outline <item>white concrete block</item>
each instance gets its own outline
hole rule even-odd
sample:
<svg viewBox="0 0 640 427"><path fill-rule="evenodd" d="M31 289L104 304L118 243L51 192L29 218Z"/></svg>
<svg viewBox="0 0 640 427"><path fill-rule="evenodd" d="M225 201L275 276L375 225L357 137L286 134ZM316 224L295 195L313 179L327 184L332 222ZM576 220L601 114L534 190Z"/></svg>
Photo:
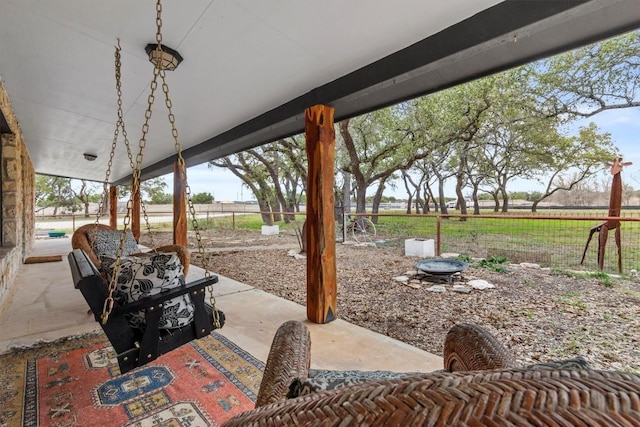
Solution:
<svg viewBox="0 0 640 427"><path fill-rule="evenodd" d="M435 243L433 239L405 239L405 256L415 256L424 258L433 257L435 256Z"/></svg>
<svg viewBox="0 0 640 427"><path fill-rule="evenodd" d="M269 225L263 225L261 229L261 234L264 235L278 235L279 233L279 225L267 226Z"/></svg>

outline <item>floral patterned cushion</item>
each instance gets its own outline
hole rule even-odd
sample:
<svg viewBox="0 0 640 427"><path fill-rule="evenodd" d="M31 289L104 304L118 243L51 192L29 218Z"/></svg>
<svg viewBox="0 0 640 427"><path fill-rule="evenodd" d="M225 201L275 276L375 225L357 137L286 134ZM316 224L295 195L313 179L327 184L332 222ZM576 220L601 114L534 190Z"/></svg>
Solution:
<svg viewBox="0 0 640 427"><path fill-rule="evenodd" d="M364 371L354 370L346 371L314 370L310 369L308 373L309 377L303 379L297 378L293 380L289 387L287 398L292 398L315 393L321 391L331 390L358 384L364 383L373 379L388 379L399 378L416 375L416 372L408 372L402 373L387 371Z"/></svg>
<svg viewBox="0 0 640 427"><path fill-rule="evenodd" d="M559 361L555 361L540 363L535 364L526 366L527 369L539 370L546 369L576 369L587 370L591 369L591 365L581 356L576 356L576 357Z"/></svg>
<svg viewBox="0 0 640 427"><path fill-rule="evenodd" d="M401 373L386 371L360 371L356 370L346 371L318 370L309 369L308 378L295 378L290 385L287 398L293 398L315 393L321 391L331 390L363 383L375 379L379 380L384 379L399 378L418 374L417 372ZM591 369L590 365L581 355L573 358L564 360L542 363L526 366L525 369L539 370L546 369ZM443 369L433 373L447 373Z"/></svg>
<svg viewBox="0 0 640 427"><path fill-rule="evenodd" d="M117 300L124 303L131 302L185 285L182 265L175 251L166 253L146 254L139 256L121 258L120 270L114 295ZM160 320L160 327L164 329L178 328L188 325L193 319L195 309L190 295L183 295L166 301L162 316ZM139 312L132 313L128 319L133 326L143 328L145 323L145 315L143 309ZM105 259L102 265L110 282L115 266L115 259Z"/></svg>
<svg viewBox="0 0 640 427"><path fill-rule="evenodd" d="M117 254L117 250L119 246L122 230L118 230L114 229L110 230L101 229L96 231L92 230L87 231L87 240L93 244L92 248L98 259L103 263L103 258L108 258L115 259ZM127 229L125 237L122 255L125 256L140 252L138 245L130 229Z"/></svg>

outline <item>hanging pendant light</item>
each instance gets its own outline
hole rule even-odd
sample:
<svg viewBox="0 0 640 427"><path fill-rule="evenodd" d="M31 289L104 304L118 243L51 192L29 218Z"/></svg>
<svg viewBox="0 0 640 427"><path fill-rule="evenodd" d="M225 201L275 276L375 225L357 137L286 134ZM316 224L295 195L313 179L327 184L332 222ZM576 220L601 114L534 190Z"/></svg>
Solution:
<svg viewBox="0 0 640 427"><path fill-rule="evenodd" d="M164 45L160 44L160 51L158 48L158 44L151 43L146 45L145 50L151 62L158 68L171 71L175 70L183 60L183 57L175 50Z"/></svg>

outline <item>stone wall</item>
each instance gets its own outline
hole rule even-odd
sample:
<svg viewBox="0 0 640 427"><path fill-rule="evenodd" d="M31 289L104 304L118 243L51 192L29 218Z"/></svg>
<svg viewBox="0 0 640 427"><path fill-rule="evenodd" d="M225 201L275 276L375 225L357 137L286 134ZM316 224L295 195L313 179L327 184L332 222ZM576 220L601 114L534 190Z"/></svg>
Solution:
<svg viewBox="0 0 640 427"><path fill-rule="evenodd" d="M1 217L0 232L2 236L0 250L0 308L10 292L15 279L23 260L33 244L35 223L34 195L35 187L35 173L17 120L11 106L8 95L0 80L0 112L8 123L11 133L0 134L0 151Z"/></svg>

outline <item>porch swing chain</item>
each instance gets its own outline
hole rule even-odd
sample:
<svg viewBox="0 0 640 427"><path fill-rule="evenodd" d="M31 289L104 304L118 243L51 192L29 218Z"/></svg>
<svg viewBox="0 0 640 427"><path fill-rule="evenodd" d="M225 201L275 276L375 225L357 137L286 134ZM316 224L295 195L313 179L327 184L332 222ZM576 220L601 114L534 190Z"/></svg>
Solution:
<svg viewBox="0 0 640 427"><path fill-rule="evenodd" d="M108 295L104 303L102 317L102 325L106 324L114 306L113 294L117 285L117 281L120 271L123 248L127 229L130 225L133 207L133 194L137 194L139 190L140 175L144 149L146 146L146 139L149 128L149 123L152 113L152 107L155 100L155 92L157 88L157 80L159 73L159 69L154 67L154 76L150 85L151 90L148 96L148 105L145 114L145 121L142 127L142 134L139 143L139 150L136 156L136 159L132 174L132 181L131 196L127 202L126 213L123 222L124 226L123 231L120 235L120 241L116 253L116 259L113 265L113 271L108 290ZM145 215L145 221L147 220Z"/></svg>
<svg viewBox="0 0 640 427"><path fill-rule="evenodd" d="M115 77L117 97L117 120L105 177L103 185L103 196L100 200L96 218L96 226L90 236L90 243L93 247L97 233L97 226L107 198L109 181L120 129L122 130L123 139L132 172L135 168L132 153L123 117L122 100L121 71L121 50L120 41L118 38L118 44L115 51ZM113 305L113 292L115 288L115 283L110 282L109 289L109 294L104 306L102 315L103 325L107 321ZM153 236L151 232L145 205L141 203L147 229L152 242L150 247L156 247L153 243ZM119 248L121 253L124 243L126 228L120 236ZM119 262L118 262L115 271L119 272Z"/></svg>
<svg viewBox="0 0 640 427"><path fill-rule="evenodd" d="M93 247L97 233L97 227L99 220L104 208L104 204L107 198L109 181L119 134L119 130L122 129L122 133L131 168L134 169L134 164L123 116L122 103L121 74L121 50L120 41L118 38L118 44L115 51L115 76L117 96L117 120L105 177L103 185L103 196L100 200L96 218L96 226L90 236L91 244ZM120 241L116 252L117 256L114 268L114 274L109 283L108 292L108 296L105 300L101 319L105 325L113 308L114 302L113 295L117 282L116 278L118 277L120 270L120 259L122 255L122 249L124 246L124 242L126 227L120 235Z"/></svg>
<svg viewBox="0 0 640 427"><path fill-rule="evenodd" d="M202 242L200 230L194 205L192 199L190 187L185 180L185 191L187 199L189 211L192 219L192 225L197 242L198 250L205 272L205 278L209 279L211 274L208 268L208 259L205 255L204 246ZM162 88L165 94L165 103L168 110L168 116L171 124L175 147L177 155L178 170L183 171L185 167L185 162L182 153L182 149L178 139L178 132L175 123L175 118L172 112L172 106L169 94L169 88L165 81L165 71L161 70L160 74L162 81ZM212 284L207 287L210 304L212 308L214 324L217 329L221 328L220 324L219 313L216 309L216 303Z"/></svg>
<svg viewBox="0 0 640 427"><path fill-rule="evenodd" d="M118 129L121 128L124 142L129 161L130 167L132 171L135 169L132 153L126 129L124 122L122 104L121 75L121 57L120 53L121 49L120 45L120 41L118 38L118 46L116 47L115 58L115 70L117 97L117 102L118 106L117 111L118 119L108 167L108 174L110 174L112 163L112 161L116 146ZM155 249L155 246L148 217L145 203L141 200L141 207L144 217L146 227L150 240L150 246ZM103 194L107 194L108 181L105 181Z"/></svg>
<svg viewBox="0 0 640 427"><path fill-rule="evenodd" d="M90 237L90 243L93 248L97 232L97 226L107 200L109 181L120 129L122 129L122 133L130 163L130 166L133 171L134 165L126 128L124 123L122 105L121 74L121 57L120 52L121 50L120 41L118 38L118 44L115 51L115 77L117 96L117 114L118 118L117 120L110 152L105 179L103 183L103 191L96 214L95 228Z"/></svg>

